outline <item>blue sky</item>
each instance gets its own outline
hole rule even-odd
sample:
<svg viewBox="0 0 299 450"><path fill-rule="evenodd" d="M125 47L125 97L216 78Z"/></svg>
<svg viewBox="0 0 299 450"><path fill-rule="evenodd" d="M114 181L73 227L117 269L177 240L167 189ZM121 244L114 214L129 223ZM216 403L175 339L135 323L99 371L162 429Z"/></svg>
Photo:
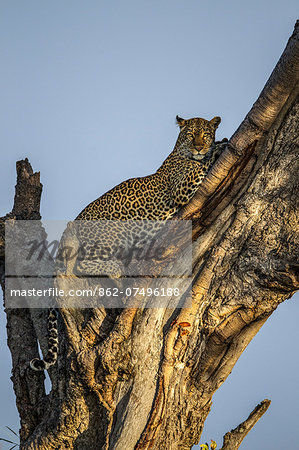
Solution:
<svg viewBox="0 0 299 450"><path fill-rule="evenodd" d="M255 0L244 2L232 0L208 2L197 0L136 1L66 0L39 1L1 0L0 5L0 53L2 64L0 78L1 90L0 113L1 177L1 215L11 210L14 193L16 160L28 157L35 171L41 171L41 180L44 186L41 209L44 218L72 220L85 205L124 179L153 173L172 149L178 132L175 122L176 114L186 117L200 116L209 119L219 114L222 118L217 138L230 137L255 101L283 50L294 26L298 5L296 1ZM299 431L295 421L299 411L297 379L299 360L297 356L298 335L296 319L299 308L295 297L279 307L244 353L227 381L215 396L213 410L207 422L202 442L213 438L220 444L224 433L238 424L261 399L268 397L273 400L270 409L240 447L244 450L254 448L275 449L292 447L299 442ZM5 345L4 315L1 311L1 357L3 362L0 378L1 409L0 426L18 427L10 379L10 357Z"/></svg>

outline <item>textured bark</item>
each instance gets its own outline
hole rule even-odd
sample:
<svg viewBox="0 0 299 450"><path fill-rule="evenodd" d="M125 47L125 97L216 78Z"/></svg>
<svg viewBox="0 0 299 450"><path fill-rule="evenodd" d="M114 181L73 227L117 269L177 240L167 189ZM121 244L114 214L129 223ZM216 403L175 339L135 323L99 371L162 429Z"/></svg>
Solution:
<svg viewBox="0 0 299 450"><path fill-rule="evenodd" d="M6 309L7 319L7 341L12 357L12 380L16 398L17 407L20 415L21 423L21 431L20 435L21 439L25 439L31 435L45 413L45 400L44 373L32 375L27 367L28 360L38 356L38 349L35 329L29 309ZM34 173L29 162L26 158L24 161L19 161L16 166L17 172L17 180L13 211L0 219L0 268L1 284L4 293L5 283L5 271L4 259L5 253L4 249L5 237L4 228L5 220L39 220L41 216L39 212L42 189L39 173ZM35 311L36 315L35 326L41 328L46 326L45 319L45 310Z"/></svg>
<svg viewBox="0 0 299 450"><path fill-rule="evenodd" d="M259 404L251 413L247 419L243 422L236 428L225 434L223 441L223 447L219 450L237 450L245 437L248 433L267 410L269 407L271 402L269 400L265 400Z"/></svg>
<svg viewBox="0 0 299 450"><path fill-rule="evenodd" d="M283 54L256 103L231 139L231 144L219 158L190 204L178 216L193 220L193 278L191 306L182 309L129 307L115 314L103 309L93 310L61 309L60 337L61 343L58 365L51 370L52 392L46 397L43 386L44 376L30 371L24 363L37 355L36 335L42 339L43 311L32 316L27 311L8 311L8 339L13 358L13 380L21 422L21 447L28 449L46 448L109 449L189 449L199 441L205 420L210 410L213 394L225 380L248 344L279 304L292 296L299 286L298 256L298 173L298 84L299 62L298 39L298 24ZM15 206L10 217L31 219L37 218L41 187L28 162L19 162ZM223 449L238 448L241 441L264 411L267 401L242 424L224 438ZM70 226L65 240L78 247L75 234ZM62 275L72 274L72 267L68 265L60 270ZM66 276L55 280L58 286L64 286ZM4 256L2 232L0 256Z"/></svg>

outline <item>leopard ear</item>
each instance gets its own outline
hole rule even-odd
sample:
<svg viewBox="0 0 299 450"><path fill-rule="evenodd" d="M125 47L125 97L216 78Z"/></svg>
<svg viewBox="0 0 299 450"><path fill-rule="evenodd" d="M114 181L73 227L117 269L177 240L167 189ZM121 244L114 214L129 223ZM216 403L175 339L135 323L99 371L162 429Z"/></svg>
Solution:
<svg viewBox="0 0 299 450"><path fill-rule="evenodd" d="M218 127L221 122L221 117L218 116L214 117L211 121L210 119L210 124L212 125L214 129L218 128Z"/></svg>
<svg viewBox="0 0 299 450"><path fill-rule="evenodd" d="M177 115L176 117L176 121L180 128L184 127L186 123L185 119L182 118Z"/></svg>

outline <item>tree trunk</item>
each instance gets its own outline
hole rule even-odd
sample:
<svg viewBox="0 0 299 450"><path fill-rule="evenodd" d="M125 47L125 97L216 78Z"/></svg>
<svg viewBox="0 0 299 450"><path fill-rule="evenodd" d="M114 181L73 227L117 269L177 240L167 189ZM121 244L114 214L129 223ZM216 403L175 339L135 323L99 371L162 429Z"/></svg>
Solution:
<svg viewBox="0 0 299 450"><path fill-rule="evenodd" d="M59 361L49 372L52 384L51 394L45 395L44 374L33 372L27 362L38 355L37 336L42 348L46 350L45 333L46 310L7 309L8 344L13 358L13 382L21 423L21 448L32 449L42 448L111 449L189 449L199 442L204 423L210 411L212 396L225 380L248 344L279 304L292 296L299 286L298 256L298 187L299 183L298 150L298 91L299 55L298 44L299 26L298 22L284 52L258 99L232 138L227 148L210 171L191 203L178 214L179 218L193 220L193 245L192 302L187 308L138 308L133 305L113 315L102 309L93 310L61 309L59 329L60 342ZM4 219L39 219L39 205L42 188L38 174L34 174L26 159L17 163L18 176L14 208ZM270 401L264 401L237 429L225 435L222 449L237 449L245 436L269 406ZM4 289L4 237L2 220L0 231L1 282ZM87 313L91 326L84 328ZM67 266L61 272L68 274L72 268ZM70 229L69 238L77 245ZM64 282L62 278L55 282L62 286Z"/></svg>

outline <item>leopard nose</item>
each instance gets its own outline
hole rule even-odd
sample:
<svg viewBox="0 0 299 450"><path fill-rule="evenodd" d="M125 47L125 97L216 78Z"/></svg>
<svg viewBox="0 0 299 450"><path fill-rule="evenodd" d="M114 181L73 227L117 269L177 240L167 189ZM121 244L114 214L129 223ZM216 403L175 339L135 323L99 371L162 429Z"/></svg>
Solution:
<svg viewBox="0 0 299 450"><path fill-rule="evenodd" d="M203 141L201 137L202 136L195 136L195 146L198 147L202 147L204 142Z"/></svg>

